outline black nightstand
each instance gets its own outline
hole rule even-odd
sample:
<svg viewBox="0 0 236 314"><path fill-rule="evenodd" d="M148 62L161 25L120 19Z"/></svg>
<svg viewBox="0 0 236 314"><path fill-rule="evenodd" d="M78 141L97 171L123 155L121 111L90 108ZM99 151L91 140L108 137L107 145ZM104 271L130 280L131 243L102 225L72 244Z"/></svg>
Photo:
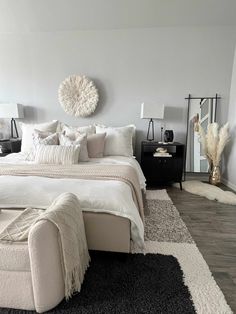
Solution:
<svg viewBox="0 0 236 314"><path fill-rule="evenodd" d="M19 138L15 139L0 140L0 157L3 157L7 155L12 153L16 153L21 151L21 139L17 139Z"/></svg>
<svg viewBox="0 0 236 314"><path fill-rule="evenodd" d="M182 179L184 164L184 157L185 145L175 142L172 144L161 144L157 142L151 141L143 141L141 144L141 167L143 171L147 181L147 185L150 186L164 185L173 182L179 182L182 191ZM165 148L172 157L154 157L153 155L159 147Z"/></svg>

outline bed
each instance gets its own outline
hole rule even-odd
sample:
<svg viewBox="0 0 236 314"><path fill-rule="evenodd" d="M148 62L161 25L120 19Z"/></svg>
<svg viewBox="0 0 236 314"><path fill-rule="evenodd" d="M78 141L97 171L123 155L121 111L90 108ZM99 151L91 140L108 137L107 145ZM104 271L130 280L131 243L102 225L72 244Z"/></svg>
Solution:
<svg viewBox="0 0 236 314"><path fill-rule="evenodd" d="M106 176L94 177L75 176L72 172L79 167L84 174L84 169L95 169L103 172L104 169L127 169L137 176L136 188L143 192L145 191L145 179L141 169L136 159L132 157L116 156L109 156L101 158L92 158L87 162L81 162L77 168L68 169L72 175L60 175L55 177L51 177L51 173L56 171L55 166L53 171L49 170L46 174L39 175L33 171L34 167L33 163L26 160L25 155L21 153L9 155L0 159L0 208L7 211L9 221L14 218L17 212L11 209L21 210L29 206L46 208L57 195L64 192L71 192L77 195L80 201L82 207L89 250L97 250L121 252L130 252L131 246L131 242L141 247L144 240L143 213L135 200L131 186L126 181L119 178ZM27 173L27 168L32 170Z"/></svg>

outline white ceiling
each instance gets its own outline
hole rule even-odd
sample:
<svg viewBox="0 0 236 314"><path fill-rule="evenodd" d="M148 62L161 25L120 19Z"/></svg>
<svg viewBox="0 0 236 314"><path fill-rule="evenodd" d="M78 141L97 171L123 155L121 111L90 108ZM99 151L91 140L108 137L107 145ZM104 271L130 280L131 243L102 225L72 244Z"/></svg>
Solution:
<svg viewBox="0 0 236 314"><path fill-rule="evenodd" d="M0 33L7 33L36 32L47 32L77 30L112 29L129 28L158 27L161 26L236 26L236 0L0 0Z"/></svg>

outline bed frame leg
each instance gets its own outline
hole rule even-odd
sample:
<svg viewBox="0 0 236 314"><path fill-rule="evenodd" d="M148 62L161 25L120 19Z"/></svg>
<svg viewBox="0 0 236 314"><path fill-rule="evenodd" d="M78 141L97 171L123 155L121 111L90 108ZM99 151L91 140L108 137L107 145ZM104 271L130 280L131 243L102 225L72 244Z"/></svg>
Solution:
<svg viewBox="0 0 236 314"><path fill-rule="evenodd" d="M182 181L179 182L180 186L180 190L182 190Z"/></svg>

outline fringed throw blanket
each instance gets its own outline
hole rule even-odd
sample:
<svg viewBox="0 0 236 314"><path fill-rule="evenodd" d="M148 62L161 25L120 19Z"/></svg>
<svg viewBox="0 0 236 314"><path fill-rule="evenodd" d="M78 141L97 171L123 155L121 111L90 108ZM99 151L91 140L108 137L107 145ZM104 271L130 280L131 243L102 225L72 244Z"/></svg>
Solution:
<svg viewBox="0 0 236 314"><path fill-rule="evenodd" d="M16 165L6 164L1 164L0 171L0 175L21 176L37 176L53 178L69 178L76 179L99 180L114 180L121 181L126 183L130 186L132 193L134 201L139 210L140 216L144 222L144 215L142 194L137 173L135 169L128 165L83 165L78 164L67 166L63 165L45 164Z"/></svg>
<svg viewBox="0 0 236 314"><path fill-rule="evenodd" d="M77 291L79 292L83 281L85 272L89 264L90 259L88 251L83 218L78 199L74 194L68 193L62 194L54 201L50 207L45 210L41 210L30 208L28 208L24 211L0 233L0 242L18 242L27 241L30 230L35 223L41 220L50 220L58 229L61 241L63 263L64 268L65 296L67 300L73 293Z"/></svg>

